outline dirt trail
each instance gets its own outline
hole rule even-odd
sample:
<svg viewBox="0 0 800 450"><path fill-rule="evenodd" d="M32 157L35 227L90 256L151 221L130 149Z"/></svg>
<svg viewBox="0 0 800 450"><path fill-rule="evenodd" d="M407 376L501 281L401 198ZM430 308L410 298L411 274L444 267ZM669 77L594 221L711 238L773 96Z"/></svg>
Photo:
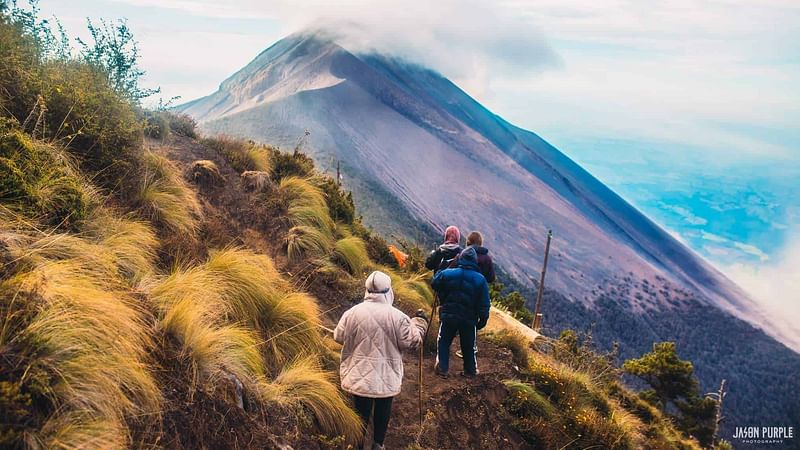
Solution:
<svg viewBox="0 0 800 450"><path fill-rule="evenodd" d="M458 339L451 349L451 377L445 380L433 375L434 354L426 352L423 367L423 402L425 418L423 428L419 423L418 394L419 357L417 351L404 355L405 374L402 392L394 401L392 418L386 442L387 448L405 449L414 444L427 449L506 449L529 448L518 434L510 426L512 419L501 405L508 392L501 381L517 376L510 351L492 344L479 336L478 366L481 372L477 378L469 379L459 376L462 366L462 360L455 356ZM351 288L331 285L319 277L305 277L301 274L288 272L280 243L275 237L285 232L284 225L276 216L276 205L268 205L256 195L243 190L239 175L213 150L192 139L174 136L165 144L148 139L147 148L172 160L186 173L194 162L202 159L214 161L225 181L217 186L197 186L205 215L202 239L208 242L210 246L242 245L271 256L279 269L292 279L294 283L316 296L323 311L328 311L323 321L329 326L334 326L338 319L362 293ZM402 308L402 299L398 299L398 306Z"/></svg>
<svg viewBox="0 0 800 450"><path fill-rule="evenodd" d="M434 354L426 354L423 365L423 404L425 418L423 428L419 427L418 390L419 360L417 353L404 356L405 374L402 392L395 400L392 420L386 442L389 448L405 448L415 442L424 448L439 449L464 449L469 448L492 449L506 449L527 448L526 444L510 426L511 420L501 403L508 393L501 380L515 376L510 351L491 344L479 337L478 366L482 374L473 379L461 377L462 360L455 356L456 342L451 349L451 376L446 380L433 375Z"/></svg>

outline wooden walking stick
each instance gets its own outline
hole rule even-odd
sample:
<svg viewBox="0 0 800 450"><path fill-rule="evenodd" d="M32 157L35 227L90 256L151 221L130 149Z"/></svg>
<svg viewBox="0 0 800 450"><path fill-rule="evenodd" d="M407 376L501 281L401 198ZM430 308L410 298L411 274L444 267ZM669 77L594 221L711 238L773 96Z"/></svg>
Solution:
<svg viewBox="0 0 800 450"><path fill-rule="evenodd" d="M438 305L438 296L434 291L434 301L431 313L428 319L428 323L419 349L419 368L418 372L419 380L418 387L419 419L420 427L422 427L424 419L423 406L423 375L424 353L424 347L427 341L428 332L431 327L436 309Z"/></svg>
<svg viewBox="0 0 800 450"><path fill-rule="evenodd" d="M541 305L543 297L545 276L547 268L550 247L552 236L552 230L548 230L543 267L541 273L540 282L538 288L532 327L535 331L539 332L541 328L542 324Z"/></svg>
<svg viewBox="0 0 800 450"><path fill-rule="evenodd" d="M423 408L422 390L423 388L423 362L424 342L420 344L419 353L419 390L418 394L419 414L419 419L420 429L422 428L424 419Z"/></svg>

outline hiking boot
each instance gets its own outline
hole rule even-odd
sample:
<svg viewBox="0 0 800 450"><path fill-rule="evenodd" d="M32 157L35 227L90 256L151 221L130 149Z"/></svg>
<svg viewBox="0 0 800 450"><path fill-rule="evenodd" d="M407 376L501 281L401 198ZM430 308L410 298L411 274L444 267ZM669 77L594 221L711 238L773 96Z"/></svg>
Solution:
<svg viewBox="0 0 800 450"><path fill-rule="evenodd" d="M373 443L372 448L372 450L385 450L385 446L381 444L375 443Z"/></svg>
<svg viewBox="0 0 800 450"><path fill-rule="evenodd" d="M434 368L435 374L441 378L445 379L449 378L449 374L440 370L438 363L437 363Z"/></svg>
<svg viewBox="0 0 800 450"><path fill-rule="evenodd" d="M463 377L468 378L473 378L477 377L480 373L479 369L478 371L477 369L475 373L472 373L462 372L459 374Z"/></svg>

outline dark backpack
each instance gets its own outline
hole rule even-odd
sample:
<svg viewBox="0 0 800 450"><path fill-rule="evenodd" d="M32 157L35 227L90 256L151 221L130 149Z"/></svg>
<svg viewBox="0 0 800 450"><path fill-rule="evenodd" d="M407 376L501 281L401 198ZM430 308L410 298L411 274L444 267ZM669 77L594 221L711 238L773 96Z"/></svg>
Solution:
<svg viewBox="0 0 800 450"><path fill-rule="evenodd" d="M442 270L448 269L451 263L456 260L459 255L461 251L461 248L457 248L455 249L441 250L442 254L442 258L434 273L437 273Z"/></svg>

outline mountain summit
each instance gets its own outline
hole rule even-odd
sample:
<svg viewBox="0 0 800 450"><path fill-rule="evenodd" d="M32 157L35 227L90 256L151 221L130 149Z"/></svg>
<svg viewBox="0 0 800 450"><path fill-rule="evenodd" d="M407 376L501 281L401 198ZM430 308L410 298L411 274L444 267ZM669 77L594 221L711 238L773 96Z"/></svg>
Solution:
<svg viewBox="0 0 800 450"><path fill-rule="evenodd" d="M293 148L307 128L314 144L305 149L321 162L337 160L367 222L380 230L417 238L431 238L431 231L456 223L463 231L480 230L500 267L524 286L534 287L540 270L546 230L552 228L555 235L547 281L546 325L556 329L568 326L592 329L601 343L622 342L622 355L638 353L657 340L674 340L698 364L698 376L709 388L721 378L731 379L731 404L739 418L800 417L797 405L783 397L782 391L799 382L780 375L800 372L800 356L775 340L800 348L790 337L775 335L761 309L738 286L551 145L533 133L514 126L488 110L439 73L386 55L353 53L321 34L298 33L274 44L220 85L219 91L176 108L194 117L205 131L241 136ZM758 411L749 395L773 399L775 412ZM774 387L763 387L763 372L774 374Z"/></svg>

